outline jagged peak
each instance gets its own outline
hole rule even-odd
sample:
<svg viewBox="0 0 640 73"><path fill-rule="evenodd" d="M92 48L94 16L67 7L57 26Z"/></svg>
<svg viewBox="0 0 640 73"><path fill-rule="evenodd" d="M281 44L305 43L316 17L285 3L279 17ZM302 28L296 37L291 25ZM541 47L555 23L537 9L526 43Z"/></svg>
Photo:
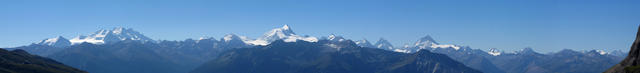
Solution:
<svg viewBox="0 0 640 73"><path fill-rule="evenodd" d="M284 39L290 36L294 36L296 35L291 29L288 25L284 25L284 26L280 28L276 28L271 30L270 31L265 33L263 36L264 37L259 38L260 40L273 41L277 40L278 39Z"/></svg>
<svg viewBox="0 0 640 73"><path fill-rule="evenodd" d="M413 45L416 46L422 46L420 45L425 46L435 45L434 44L436 45L440 43L438 43L429 35L426 36L421 38Z"/></svg>
<svg viewBox="0 0 640 73"><path fill-rule="evenodd" d="M418 41L431 41L435 43L436 43L434 39L429 35L425 35L427 36L423 37Z"/></svg>
<svg viewBox="0 0 640 73"><path fill-rule="evenodd" d="M117 27L113 29L112 32L112 33L117 34L122 34L120 33L125 32L133 29L129 29L122 27Z"/></svg>
<svg viewBox="0 0 640 73"><path fill-rule="evenodd" d="M284 24L282 28L282 29L289 30L290 30L289 26L286 24Z"/></svg>
<svg viewBox="0 0 640 73"><path fill-rule="evenodd" d="M77 44L85 42L96 44L113 43L118 41L129 40L149 41L154 41L139 32L133 30L132 28L117 27L110 30L106 30L102 29L95 32L87 36L85 36L81 35L70 40L72 43L73 44Z"/></svg>
<svg viewBox="0 0 640 73"><path fill-rule="evenodd" d="M347 39L345 39L341 36L337 36L334 34L329 35L326 39L328 40L335 41L343 41Z"/></svg>
<svg viewBox="0 0 640 73"><path fill-rule="evenodd" d="M309 36L303 36L297 35L292 31L290 26L285 24L282 28L277 28L270 30L272 31L267 32L261 37L257 39L253 40L247 39L242 40L248 44L259 45L266 45L270 43L271 42L278 40L283 40L286 42L295 42L298 40L302 40L312 42L317 42L318 40L318 38Z"/></svg>
<svg viewBox="0 0 640 73"><path fill-rule="evenodd" d="M386 49L393 49L394 48L392 44L387 40L383 38L380 38L376 43L374 46L377 48Z"/></svg>
<svg viewBox="0 0 640 73"><path fill-rule="evenodd" d="M496 48L490 48L488 52L487 53L491 55L496 56L501 55L502 52Z"/></svg>
<svg viewBox="0 0 640 73"><path fill-rule="evenodd" d="M586 53L598 54L601 55L605 55L609 54L609 53L603 50L590 50Z"/></svg>

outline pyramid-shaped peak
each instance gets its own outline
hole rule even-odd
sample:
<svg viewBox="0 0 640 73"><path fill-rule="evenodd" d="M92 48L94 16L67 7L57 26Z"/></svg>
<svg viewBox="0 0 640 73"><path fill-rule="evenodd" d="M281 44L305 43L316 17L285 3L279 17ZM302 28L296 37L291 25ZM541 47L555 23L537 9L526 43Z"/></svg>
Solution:
<svg viewBox="0 0 640 73"><path fill-rule="evenodd" d="M430 35L426 35L426 36L421 38L420 40L425 40L423 41L429 40L430 41L434 41L434 40Z"/></svg>
<svg viewBox="0 0 640 73"><path fill-rule="evenodd" d="M282 28L282 29L289 30L290 28L286 23Z"/></svg>
<svg viewBox="0 0 640 73"><path fill-rule="evenodd" d="M61 36L58 36L58 37L46 39L39 41L41 42L39 42L35 44L45 45L57 47L65 47L70 45L72 43L69 40Z"/></svg>
<svg viewBox="0 0 640 73"><path fill-rule="evenodd" d="M296 35L290 28L288 25L285 25L281 28L277 28L270 30L272 31L267 32L260 38L258 39L269 41L276 41L274 40L289 38L287 37Z"/></svg>
<svg viewBox="0 0 640 73"><path fill-rule="evenodd" d="M426 42L424 43L428 42L436 44L438 44L430 35L426 35L428 36L423 37L418 40L418 43Z"/></svg>

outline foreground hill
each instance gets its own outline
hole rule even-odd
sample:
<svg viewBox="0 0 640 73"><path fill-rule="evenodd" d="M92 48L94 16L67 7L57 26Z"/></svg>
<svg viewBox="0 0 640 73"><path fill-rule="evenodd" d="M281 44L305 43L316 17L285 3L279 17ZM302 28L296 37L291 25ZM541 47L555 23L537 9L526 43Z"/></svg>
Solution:
<svg viewBox="0 0 640 73"><path fill-rule="evenodd" d="M61 63L54 61L54 60L30 54L25 51L20 49L16 50L10 51L3 49L0 48L0 73L87 73L87 72L67 66Z"/></svg>
<svg viewBox="0 0 640 73"><path fill-rule="evenodd" d="M259 46L251 48L245 48L235 49L223 52L221 54L218 58L208 62L195 69L192 73L210 73L214 72L225 73L434 73L480 73L480 71L470 68L452 59L445 55L441 54L432 53L428 51L422 51L408 54L383 50L382 49L366 48L360 47L351 41L337 42L333 42L326 40L321 40L318 42L307 42L303 41L291 42L287 42L279 40L281 41L276 41L266 46Z"/></svg>

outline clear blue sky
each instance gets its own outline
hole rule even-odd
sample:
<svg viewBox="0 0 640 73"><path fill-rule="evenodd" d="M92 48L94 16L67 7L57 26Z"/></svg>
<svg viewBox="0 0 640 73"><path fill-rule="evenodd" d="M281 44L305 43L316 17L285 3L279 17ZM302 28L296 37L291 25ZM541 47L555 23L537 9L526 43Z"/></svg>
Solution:
<svg viewBox="0 0 640 73"><path fill-rule="evenodd" d="M600 49L622 49L627 50L634 39L637 29L640 24L640 1L636 0L231 0L227 1L211 0L1 0L0 5L0 47L13 47L25 45L47 38L59 36L71 38L81 34L86 35L101 29L108 29L119 26L133 28L154 39L173 40L183 40L189 38L197 38L203 36L209 36L219 38L228 33L233 33L254 38L258 37L270 29L280 27L284 24L289 24L296 33L304 35L318 36L326 36L333 33L352 39L367 39L374 42L381 37L388 39L398 47L406 43L412 43L419 38L429 34L438 41L445 44L454 44L470 46L478 49L499 48L507 51L511 51L531 46L535 51L546 52L558 51L565 48L581 50Z"/></svg>

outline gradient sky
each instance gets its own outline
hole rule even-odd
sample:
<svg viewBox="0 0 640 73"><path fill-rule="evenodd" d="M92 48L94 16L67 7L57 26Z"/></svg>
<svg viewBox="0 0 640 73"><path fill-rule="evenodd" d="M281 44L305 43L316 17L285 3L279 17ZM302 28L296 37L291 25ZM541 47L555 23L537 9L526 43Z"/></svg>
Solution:
<svg viewBox="0 0 640 73"><path fill-rule="evenodd" d="M0 5L0 47L13 47L27 45L48 38L59 36L70 38L80 35L86 35L101 29L110 29L121 26L134 29L154 39L169 40L183 40L189 38L198 38L204 36L219 38L226 34L232 33L253 38L259 37L265 32L271 29L280 27L284 24L289 24L298 35L325 36L334 34L357 40L365 38L373 42L382 37L389 40L396 46L412 43L421 37L431 35L436 41L446 44L455 44L467 46L478 49L498 48L507 51L512 51L528 47L540 52L552 52L567 48L579 50L604 49L609 50L619 49L627 51L633 41L640 22L640 1L636 0L232 0L228 1L210 0L1 0Z"/></svg>

